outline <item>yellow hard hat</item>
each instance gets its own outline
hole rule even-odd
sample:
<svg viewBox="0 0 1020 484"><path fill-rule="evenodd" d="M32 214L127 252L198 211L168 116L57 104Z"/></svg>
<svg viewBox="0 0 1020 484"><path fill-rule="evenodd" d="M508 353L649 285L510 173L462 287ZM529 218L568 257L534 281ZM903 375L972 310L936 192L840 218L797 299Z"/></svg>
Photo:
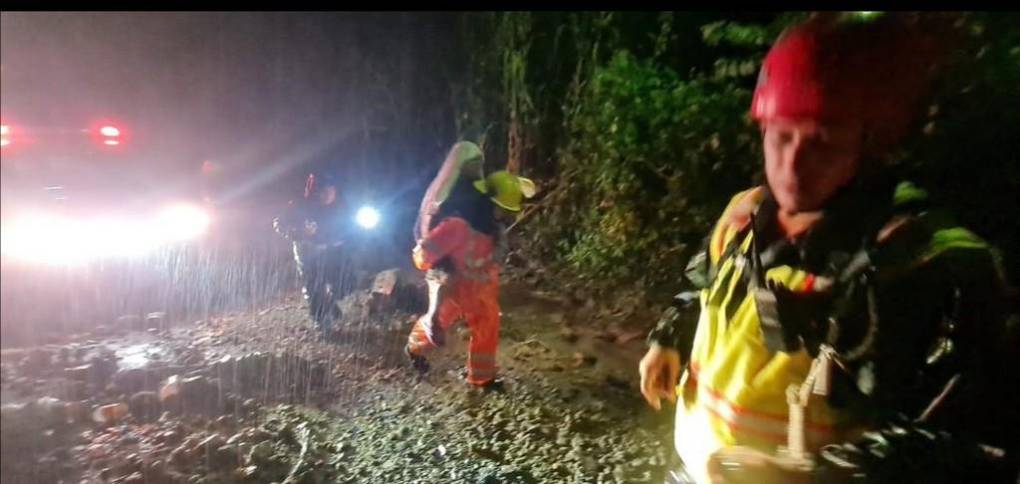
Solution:
<svg viewBox="0 0 1020 484"><path fill-rule="evenodd" d="M474 187L480 192L489 196L494 203L507 210L515 212L520 211L523 198L532 198L536 192L536 187L533 181L527 178L517 176L505 170L500 170L474 182Z"/></svg>

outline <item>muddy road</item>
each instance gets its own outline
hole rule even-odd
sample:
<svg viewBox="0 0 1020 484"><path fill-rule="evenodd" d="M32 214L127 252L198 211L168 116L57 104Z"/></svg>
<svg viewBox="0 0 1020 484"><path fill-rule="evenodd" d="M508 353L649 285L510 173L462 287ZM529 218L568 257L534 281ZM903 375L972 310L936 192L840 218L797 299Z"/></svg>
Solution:
<svg viewBox="0 0 1020 484"><path fill-rule="evenodd" d="M504 386L492 392L471 388L462 382L468 334L465 327L430 359L433 368L424 376L416 374L405 362L401 349L415 314L400 309L345 310L345 323L328 341L318 337L299 297L294 293L252 310L227 313L190 322L149 318L119 319L118 323L43 345L3 350L2 373L3 482L205 483L228 482L660 482L670 454L670 414L650 411L638 393L636 365L644 349L644 326L593 323L588 311L552 294L512 285L504 289L501 340L498 361ZM353 308L372 306L366 290L344 301Z"/></svg>

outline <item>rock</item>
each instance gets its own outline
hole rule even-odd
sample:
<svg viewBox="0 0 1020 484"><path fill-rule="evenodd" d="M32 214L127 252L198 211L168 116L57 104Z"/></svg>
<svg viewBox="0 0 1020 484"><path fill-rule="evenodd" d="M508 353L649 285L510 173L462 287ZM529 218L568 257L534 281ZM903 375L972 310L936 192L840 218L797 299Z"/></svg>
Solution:
<svg viewBox="0 0 1020 484"><path fill-rule="evenodd" d="M111 378L117 371L117 363L110 355L93 357L88 363L89 369L89 383L98 387L104 387L109 382Z"/></svg>
<svg viewBox="0 0 1020 484"><path fill-rule="evenodd" d="M11 383L11 389L19 392L25 394L30 394L33 389L33 381L26 377L20 377L15 379Z"/></svg>
<svg viewBox="0 0 1020 484"><path fill-rule="evenodd" d="M168 365L161 362L150 362L146 369L151 372L153 377L159 381L163 381L170 377L170 376L183 374L186 370L185 366L175 365Z"/></svg>
<svg viewBox="0 0 1020 484"><path fill-rule="evenodd" d="M85 423L89 418L89 409L84 403L77 401L73 401L64 403L64 414L67 421L74 423Z"/></svg>
<svg viewBox="0 0 1020 484"><path fill-rule="evenodd" d="M25 358L26 350L22 349L7 349L5 350L0 350L0 363L7 365L13 364L21 361Z"/></svg>
<svg viewBox="0 0 1020 484"><path fill-rule="evenodd" d="M130 479L137 475L142 481L133 481L139 483L144 483L144 477L141 473L142 467L142 463L140 457L136 454L131 454L126 457L114 467L113 471L116 476L129 476L125 479Z"/></svg>
<svg viewBox="0 0 1020 484"><path fill-rule="evenodd" d="M155 440L157 443L169 445L174 445L179 443L182 437L181 433L174 430L167 430L156 434Z"/></svg>
<svg viewBox="0 0 1020 484"><path fill-rule="evenodd" d="M598 358L593 355L585 354L580 352L576 352L572 355L573 361L572 365L574 368L578 368L582 366L593 366L596 362Z"/></svg>
<svg viewBox="0 0 1020 484"><path fill-rule="evenodd" d="M391 269L380 272L376 275L372 285L372 290L373 295L377 295L388 296L392 295L396 286L398 269Z"/></svg>
<svg viewBox="0 0 1020 484"><path fill-rule="evenodd" d="M52 426L66 422L65 402L54 397L45 396L40 398L35 401L35 405L38 407L40 416L42 420L42 424L46 427Z"/></svg>
<svg viewBox="0 0 1020 484"><path fill-rule="evenodd" d="M67 365L71 363L73 351L72 350L72 346L65 346L60 347L57 351L56 362L63 365Z"/></svg>
<svg viewBox="0 0 1020 484"><path fill-rule="evenodd" d="M595 337L604 341L611 342L616 341L619 336L619 331L615 328L608 328L598 332Z"/></svg>
<svg viewBox="0 0 1020 484"><path fill-rule="evenodd" d="M242 467L235 469L234 474L235 478L244 481L250 481L254 479L258 473L259 467L254 465Z"/></svg>
<svg viewBox="0 0 1020 484"><path fill-rule="evenodd" d="M178 375L172 375L160 388L159 399L164 408L169 411L212 415L218 413L219 388L203 376L198 376L183 378Z"/></svg>
<svg viewBox="0 0 1020 484"><path fill-rule="evenodd" d="M252 447L247 457L248 461L253 463L264 462L268 460L273 455L273 449L271 443L268 441L263 441Z"/></svg>
<svg viewBox="0 0 1020 484"><path fill-rule="evenodd" d="M633 340L641 338L645 336L646 332L642 330L638 330L636 331L619 333L614 341L618 344L625 344Z"/></svg>
<svg viewBox="0 0 1020 484"><path fill-rule="evenodd" d="M242 444L249 434L246 432L238 432L227 439L226 444L229 445L238 445Z"/></svg>
<svg viewBox="0 0 1020 484"><path fill-rule="evenodd" d="M500 453L488 448L475 444L471 444L468 449L473 453L481 457L498 462L502 462L504 457Z"/></svg>
<svg viewBox="0 0 1020 484"><path fill-rule="evenodd" d="M571 328L567 327L563 327L560 331L560 336L565 340L571 343L578 341L579 337L576 331Z"/></svg>
<svg viewBox="0 0 1020 484"><path fill-rule="evenodd" d="M115 327L130 329L141 329L143 319L140 315L134 314L128 315L123 315L117 318L114 323Z"/></svg>
<svg viewBox="0 0 1020 484"><path fill-rule="evenodd" d="M211 455L211 462L214 468L221 470L234 469L241 463L242 459L236 446L228 445L222 445L212 450Z"/></svg>
<svg viewBox="0 0 1020 484"><path fill-rule="evenodd" d="M533 482L534 480L530 473L526 468L516 465L505 465L500 467L500 473L501 481L506 482Z"/></svg>
<svg viewBox="0 0 1020 484"><path fill-rule="evenodd" d="M345 314L365 314L370 315L391 313L398 311L413 313L427 310L426 290L423 279L419 273L393 269L389 269L376 274L366 298L353 297L345 299L341 304ZM356 306L365 306L360 309Z"/></svg>
<svg viewBox="0 0 1020 484"><path fill-rule="evenodd" d="M222 415L215 420L214 424L217 429L221 431L227 432L231 431L235 427L236 423L233 418L227 415Z"/></svg>
<svg viewBox="0 0 1020 484"><path fill-rule="evenodd" d="M90 380L90 376L92 369L91 363L71 368L65 368L64 372L66 378L74 381L87 382Z"/></svg>
<svg viewBox="0 0 1020 484"><path fill-rule="evenodd" d="M605 377L606 383L611 386L621 389L630 389L630 384L625 380L621 378L611 375Z"/></svg>
<svg viewBox="0 0 1020 484"><path fill-rule="evenodd" d="M158 396L161 403L165 406L171 406L172 404L179 403L182 385L181 382L182 378L178 375L172 375L164 382L159 391Z"/></svg>
<svg viewBox="0 0 1020 484"><path fill-rule="evenodd" d="M94 422L106 425L109 425L117 423L129 414L129 408L127 404L121 403L115 403L96 407L93 412L92 417Z"/></svg>
<svg viewBox="0 0 1020 484"><path fill-rule="evenodd" d="M192 449L185 443L183 443L170 452L167 458L171 464L178 468L184 468L189 465L193 458Z"/></svg>
<svg viewBox="0 0 1020 484"><path fill-rule="evenodd" d="M130 413L137 418L143 421L152 421L160 414L160 402L156 392L150 391L143 391L137 392L131 396L129 403Z"/></svg>
<svg viewBox="0 0 1020 484"><path fill-rule="evenodd" d="M155 386L157 382L155 378L150 371L139 368L127 369L120 370L113 374L111 380L117 391L126 394L132 394Z"/></svg>
<svg viewBox="0 0 1020 484"><path fill-rule="evenodd" d="M597 472L599 468L598 464L594 458L590 456L586 455L582 455L580 459L580 463L582 468L589 474L593 474Z"/></svg>
<svg viewBox="0 0 1020 484"><path fill-rule="evenodd" d="M146 464L144 472L145 480L145 484L172 484L173 481L171 477L167 472L165 462L161 461L156 461Z"/></svg>
<svg viewBox="0 0 1020 484"><path fill-rule="evenodd" d="M166 312L151 312L146 315L145 322L144 326L146 330L159 330L165 328L165 322Z"/></svg>
<svg viewBox="0 0 1020 484"><path fill-rule="evenodd" d="M258 401L253 398L249 398L242 402L242 410L246 412L246 413L254 411L258 408Z"/></svg>
<svg viewBox="0 0 1020 484"><path fill-rule="evenodd" d="M3 423L4 441L7 442L8 430L12 430L11 435L23 432L37 434L40 428L52 427L64 422L63 403L52 397L43 397L34 401L18 404L5 404L0 407L0 419Z"/></svg>
<svg viewBox="0 0 1020 484"><path fill-rule="evenodd" d="M65 387L64 397L68 400L83 400L89 397L88 387L86 383L81 381L69 381Z"/></svg>
<svg viewBox="0 0 1020 484"><path fill-rule="evenodd" d="M26 375L33 376L41 374L51 366L52 362L52 353L42 348L33 348L27 351L21 362L21 372Z"/></svg>

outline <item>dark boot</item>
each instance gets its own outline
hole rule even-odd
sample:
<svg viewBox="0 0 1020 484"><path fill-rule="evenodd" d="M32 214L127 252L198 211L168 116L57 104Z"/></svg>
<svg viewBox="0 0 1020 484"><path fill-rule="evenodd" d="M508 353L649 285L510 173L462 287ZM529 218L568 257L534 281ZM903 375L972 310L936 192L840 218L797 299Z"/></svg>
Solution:
<svg viewBox="0 0 1020 484"><path fill-rule="evenodd" d="M405 346L404 351L405 355L408 357L412 367L414 369L421 375L423 375L429 371L430 366L426 358L422 356L413 354L409 349L409 348Z"/></svg>
<svg viewBox="0 0 1020 484"><path fill-rule="evenodd" d="M505 393L506 389L504 384L504 380L497 378L490 381L483 385L479 385L478 388L487 393Z"/></svg>
<svg viewBox="0 0 1020 484"><path fill-rule="evenodd" d="M465 368L460 370L456 373L461 381L470 386L481 390L486 393L504 393L506 389L503 379L498 377L491 380L482 385L478 385L468 382L467 377L467 370Z"/></svg>

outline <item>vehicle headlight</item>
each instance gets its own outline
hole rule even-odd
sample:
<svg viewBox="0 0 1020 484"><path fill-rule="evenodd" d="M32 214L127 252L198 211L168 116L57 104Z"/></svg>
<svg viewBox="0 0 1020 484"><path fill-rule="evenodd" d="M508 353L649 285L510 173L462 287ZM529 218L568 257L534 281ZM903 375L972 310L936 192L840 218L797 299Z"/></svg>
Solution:
<svg viewBox="0 0 1020 484"><path fill-rule="evenodd" d="M192 239L201 235L206 231L210 223L210 216L199 207L183 204L169 206L162 210L156 220L156 227L162 235L165 241L183 241Z"/></svg>
<svg viewBox="0 0 1020 484"><path fill-rule="evenodd" d="M152 218L127 219L110 217L82 219L42 213L26 214L10 220L3 220L0 250L4 256L27 262L54 265L76 265L98 259L117 257L138 257L167 244L191 240L203 234L210 224L210 216L199 207L183 204L167 206Z"/></svg>
<svg viewBox="0 0 1020 484"><path fill-rule="evenodd" d="M377 210L370 206L363 206L356 212L356 222L362 227L366 229L372 229L377 226L380 220L380 215Z"/></svg>

